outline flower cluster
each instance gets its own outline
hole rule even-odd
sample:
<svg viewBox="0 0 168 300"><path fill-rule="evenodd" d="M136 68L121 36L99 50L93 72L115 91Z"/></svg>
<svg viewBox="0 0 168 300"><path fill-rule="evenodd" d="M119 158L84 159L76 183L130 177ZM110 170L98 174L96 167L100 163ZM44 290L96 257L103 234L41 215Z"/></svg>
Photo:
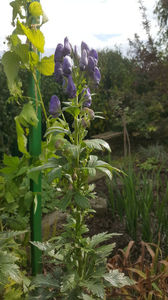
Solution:
<svg viewBox="0 0 168 300"><path fill-rule="evenodd" d="M73 50L71 45L67 37L64 40L64 45L59 43L56 48L54 58L55 64L54 75L58 83L62 83L65 91L69 99L72 99L76 97L77 89L73 80L72 71L73 71L74 63L78 65L81 72L86 72L96 85L100 83L101 76L100 72L97 66L98 62L98 55L95 49L90 50L87 44L83 42L81 44L81 57L77 51L76 45ZM53 117L57 117L60 111L60 102L57 96L54 95L51 97L49 111ZM91 93L89 87L85 86L82 91L81 96L83 99L83 106L88 108L91 106L92 100ZM73 56L74 62L72 59Z"/></svg>
<svg viewBox="0 0 168 300"><path fill-rule="evenodd" d="M99 70L97 66L98 62L98 55L95 49L92 49L90 50L87 44L83 42L81 44L81 56L79 64L80 68L82 71L86 70L91 76L91 77L97 85L99 84L101 77L100 71Z"/></svg>

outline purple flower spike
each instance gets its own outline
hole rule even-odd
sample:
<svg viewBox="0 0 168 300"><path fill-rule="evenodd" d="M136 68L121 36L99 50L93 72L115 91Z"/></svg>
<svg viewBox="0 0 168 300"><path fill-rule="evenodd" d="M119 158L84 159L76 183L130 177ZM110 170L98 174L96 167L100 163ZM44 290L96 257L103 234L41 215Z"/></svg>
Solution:
<svg viewBox="0 0 168 300"><path fill-rule="evenodd" d="M85 107L90 107L92 102L92 97L91 96L90 89L88 88L84 88L86 89L83 89L82 93L85 93L84 98L85 100L83 104Z"/></svg>
<svg viewBox="0 0 168 300"><path fill-rule="evenodd" d="M95 71L94 70L96 66L96 60L91 56L89 56L88 59L88 69L91 73Z"/></svg>
<svg viewBox="0 0 168 300"><path fill-rule="evenodd" d="M67 88L66 91L70 99L74 98L76 95L76 88L71 75L69 75L68 80Z"/></svg>
<svg viewBox="0 0 168 300"><path fill-rule="evenodd" d="M95 49L91 49L89 53L89 57L90 55L92 57L98 61L98 54Z"/></svg>
<svg viewBox="0 0 168 300"><path fill-rule="evenodd" d="M81 52L85 49L87 53L88 54L90 50L89 49L88 45L84 42L82 40L81 47Z"/></svg>
<svg viewBox="0 0 168 300"><path fill-rule="evenodd" d="M95 84L99 84L101 77L100 71L99 71L98 67L95 67L93 75L94 81L97 83Z"/></svg>
<svg viewBox="0 0 168 300"><path fill-rule="evenodd" d="M58 117L59 114L61 109L61 104L59 98L55 95L53 95L50 100L49 108L49 112L52 116L54 118Z"/></svg>
<svg viewBox="0 0 168 300"><path fill-rule="evenodd" d="M54 74L57 82L62 82L63 75L62 64L60 62L56 62L55 65Z"/></svg>
<svg viewBox="0 0 168 300"><path fill-rule="evenodd" d="M84 49L83 48L81 55L80 61L79 64L80 68L82 71L85 70L85 69L88 64L87 51Z"/></svg>
<svg viewBox="0 0 168 300"><path fill-rule="evenodd" d="M63 52L64 56L72 54L71 53L71 46L67 37L65 37L64 42L64 48Z"/></svg>
<svg viewBox="0 0 168 300"><path fill-rule="evenodd" d="M62 61L63 55L63 50L64 48L62 44L58 44L55 51L54 60L56 62Z"/></svg>
<svg viewBox="0 0 168 300"><path fill-rule="evenodd" d="M70 56L66 55L64 58L63 63L63 72L64 76L68 76L67 77L72 73L72 60Z"/></svg>

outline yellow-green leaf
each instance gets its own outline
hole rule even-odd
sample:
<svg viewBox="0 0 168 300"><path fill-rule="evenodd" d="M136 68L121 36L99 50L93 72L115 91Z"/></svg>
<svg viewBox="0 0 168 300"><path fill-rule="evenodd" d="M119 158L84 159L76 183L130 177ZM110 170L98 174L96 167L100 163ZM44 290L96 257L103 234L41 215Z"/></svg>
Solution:
<svg viewBox="0 0 168 300"><path fill-rule="evenodd" d="M19 26L27 37L30 42L36 47L38 51L43 53L44 51L44 47L45 41L43 33L38 29L34 28L30 29L30 28L24 25L18 20L18 28Z"/></svg>
<svg viewBox="0 0 168 300"><path fill-rule="evenodd" d="M37 65L39 61L39 57L38 54L32 51L29 51L29 62L31 67L33 67Z"/></svg>
<svg viewBox="0 0 168 300"><path fill-rule="evenodd" d="M42 58L42 60L37 64L37 68L41 74L42 73L44 75L49 76L53 75L54 71L54 55L53 55L49 57L46 57Z"/></svg>

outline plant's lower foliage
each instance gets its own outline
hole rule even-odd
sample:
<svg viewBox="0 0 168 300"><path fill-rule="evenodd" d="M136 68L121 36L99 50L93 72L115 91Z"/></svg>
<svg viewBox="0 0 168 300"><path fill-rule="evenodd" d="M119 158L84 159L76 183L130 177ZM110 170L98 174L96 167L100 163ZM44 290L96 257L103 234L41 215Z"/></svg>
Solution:
<svg viewBox="0 0 168 300"><path fill-rule="evenodd" d="M0 300L3 294L3 299L8 300L12 299L13 300L17 299L21 299L21 295L23 294L22 286L25 290L26 289L30 282L21 272L19 268L19 265L15 262L18 262L19 258L18 244L14 241L14 237L15 237L24 233L25 233L25 231L22 231L18 232L0 232ZM14 293L13 297L12 293Z"/></svg>
<svg viewBox="0 0 168 300"><path fill-rule="evenodd" d="M107 258L111 253L115 247L114 243L106 244L104 243L117 234L109 234L105 232L90 237L85 236L88 231L87 227L84 223L84 216L90 212L88 211L82 212L74 209L65 227L65 232L63 232L61 236L55 238L46 243L34 242L33 244L41 250L45 252L46 257L50 257L53 268L52 275L38 275L34 280L32 284L35 287L30 299L38 299L47 289L48 293L47 299L53 299L53 295L59 299L73 300L78 299L88 300L95 299L104 299L105 295L105 288L111 286L120 288L126 285L130 285L134 283L134 281L130 279L123 274L116 270L109 272L106 268L106 264ZM38 298L34 298L33 294Z"/></svg>

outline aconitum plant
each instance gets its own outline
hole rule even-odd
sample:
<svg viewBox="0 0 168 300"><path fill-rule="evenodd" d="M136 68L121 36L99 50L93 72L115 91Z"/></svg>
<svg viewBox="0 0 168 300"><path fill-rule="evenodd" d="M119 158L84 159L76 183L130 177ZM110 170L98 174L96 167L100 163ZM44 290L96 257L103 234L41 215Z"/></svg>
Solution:
<svg viewBox="0 0 168 300"><path fill-rule="evenodd" d="M102 150L110 151L109 145L104 141L100 139L87 139L87 133L92 121L101 116L91 109L92 99L93 95L91 90L99 84L101 77L98 67L98 55L95 49L90 50L87 44L83 42L81 44L81 55L80 57L75 46L74 51L67 37L64 40L64 47L61 43L57 45L54 58L55 64L54 78L62 87L65 94L66 101L61 102L55 94L51 98L49 108L50 117L47 130L45 136L47 145L55 145L55 151L51 155L48 162L35 169L48 170L46 175L59 191L59 198L55 200L55 205L58 209L67 213L67 222L65 226L65 230L60 236L55 238L55 242L47 242L47 244L33 243L40 249L45 250L47 255L52 257L53 275L52 281L58 279L57 284L58 288L50 290L51 294L51 299L59 294L60 299L81 299L86 300L97 299L105 299L105 287L111 284L115 277L121 285L133 283L128 278L121 274L116 270L115 274L106 272L106 259L113 249L114 244L98 247L98 244L111 238L113 234L101 233L90 238L86 236L89 231L85 223L90 214L94 213L91 206L90 199L95 197L94 186L89 184L88 178L95 175L97 171L104 172L111 180L113 170L118 171L106 162L99 160L97 155L92 154L93 150ZM70 114L73 121L71 127L66 120L67 114ZM63 267L58 269L58 265ZM121 282L125 279L125 283Z"/></svg>

